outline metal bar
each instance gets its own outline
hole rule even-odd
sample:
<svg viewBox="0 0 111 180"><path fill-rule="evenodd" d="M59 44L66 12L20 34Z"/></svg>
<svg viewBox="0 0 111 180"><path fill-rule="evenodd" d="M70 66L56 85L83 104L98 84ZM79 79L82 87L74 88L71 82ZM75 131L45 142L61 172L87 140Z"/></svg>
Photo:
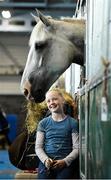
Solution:
<svg viewBox="0 0 111 180"><path fill-rule="evenodd" d="M0 43L0 45L7 56L11 61L13 64L14 66L15 64L15 67L19 69L20 66L21 68L21 63L20 65L16 58L11 54L13 53L10 53L10 52L6 46L2 43Z"/></svg>
<svg viewBox="0 0 111 180"><path fill-rule="evenodd" d="M80 0L78 0L76 6L75 15L73 16L77 17L78 12L80 3Z"/></svg>
<svg viewBox="0 0 111 180"><path fill-rule="evenodd" d="M45 8L46 7L46 3L17 3L9 2L11 3L5 2L1 2L0 4L0 8L37 8L35 7L41 8Z"/></svg>
<svg viewBox="0 0 111 180"><path fill-rule="evenodd" d="M65 8L69 9L70 8L72 9L76 8L76 3L57 3L53 4L48 4L47 7L50 8L63 8L61 9Z"/></svg>
<svg viewBox="0 0 111 180"><path fill-rule="evenodd" d="M0 8L53 8L51 9L56 8L60 8L64 9L62 8L70 9L74 9L76 7L76 3L68 3L64 4L66 3L62 3L48 4L47 2L43 3L17 3L9 2L11 3L5 2L1 2L0 4Z"/></svg>
<svg viewBox="0 0 111 180"><path fill-rule="evenodd" d="M104 82L105 79L110 79L111 77L111 71L109 71L107 75L108 76L101 75L101 76L96 78L91 82L86 84L81 88L79 92L80 94L80 96L90 91L95 88L100 84Z"/></svg>

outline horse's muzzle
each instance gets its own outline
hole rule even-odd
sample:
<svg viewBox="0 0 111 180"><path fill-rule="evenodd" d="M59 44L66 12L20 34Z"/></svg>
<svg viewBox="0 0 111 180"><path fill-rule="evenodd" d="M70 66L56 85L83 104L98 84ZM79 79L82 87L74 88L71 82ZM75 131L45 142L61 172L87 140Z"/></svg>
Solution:
<svg viewBox="0 0 111 180"><path fill-rule="evenodd" d="M36 89L36 91L34 91L34 89L32 87L31 83L29 81L25 81L23 90L24 96L25 96L27 100L37 102L35 103L39 103L43 101L44 101L45 97L44 93L42 89Z"/></svg>
<svg viewBox="0 0 111 180"><path fill-rule="evenodd" d="M26 81L24 84L23 92L27 100L34 101L34 99L31 94L31 85L29 81Z"/></svg>

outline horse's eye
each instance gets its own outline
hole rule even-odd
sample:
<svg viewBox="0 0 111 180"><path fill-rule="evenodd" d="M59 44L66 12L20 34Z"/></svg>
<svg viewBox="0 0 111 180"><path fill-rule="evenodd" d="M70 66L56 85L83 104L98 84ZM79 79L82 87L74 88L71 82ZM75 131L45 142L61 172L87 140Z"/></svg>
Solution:
<svg viewBox="0 0 111 180"><path fill-rule="evenodd" d="M41 42L37 43L36 41L35 46L35 50L39 50L45 47L45 43Z"/></svg>

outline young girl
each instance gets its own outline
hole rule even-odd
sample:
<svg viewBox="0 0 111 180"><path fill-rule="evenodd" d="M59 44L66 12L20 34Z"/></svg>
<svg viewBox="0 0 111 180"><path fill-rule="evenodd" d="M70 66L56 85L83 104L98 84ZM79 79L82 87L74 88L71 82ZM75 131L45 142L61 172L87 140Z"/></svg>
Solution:
<svg viewBox="0 0 111 180"><path fill-rule="evenodd" d="M75 168L74 169L75 163L75 159L77 159L79 150L79 142L78 127L78 123L75 119L64 113L64 105L65 101L61 92L57 89L51 89L53 90L49 90L46 94L46 101L49 111L50 109L51 115L41 120L39 124L37 129L36 142L35 149L36 153L40 160L38 171L38 179L70 179L74 178Z"/></svg>

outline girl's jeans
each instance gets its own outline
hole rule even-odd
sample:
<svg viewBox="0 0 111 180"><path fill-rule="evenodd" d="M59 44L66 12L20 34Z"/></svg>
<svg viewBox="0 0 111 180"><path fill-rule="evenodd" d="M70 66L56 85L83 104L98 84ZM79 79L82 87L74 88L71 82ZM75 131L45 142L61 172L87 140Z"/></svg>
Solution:
<svg viewBox="0 0 111 180"><path fill-rule="evenodd" d="M70 166L60 169L55 169L55 170L53 169L47 170L43 163L41 162L39 163L38 172L38 179L74 179L74 174L77 174L77 166L75 169L74 164L73 162ZM77 176L76 178L78 178Z"/></svg>

